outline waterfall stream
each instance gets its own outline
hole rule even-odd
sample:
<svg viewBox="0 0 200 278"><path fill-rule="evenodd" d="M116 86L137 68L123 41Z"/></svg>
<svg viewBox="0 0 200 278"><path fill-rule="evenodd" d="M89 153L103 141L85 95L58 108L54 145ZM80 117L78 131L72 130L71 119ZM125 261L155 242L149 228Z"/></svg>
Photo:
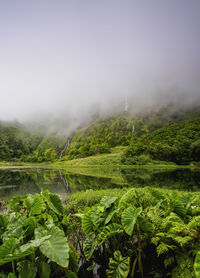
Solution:
<svg viewBox="0 0 200 278"><path fill-rule="evenodd" d="M69 184L60 171L59 172L60 178L65 186L67 192L71 192Z"/></svg>
<svg viewBox="0 0 200 278"><path fill-rule="evenodd" d="M70 137L69 139L68 137L67 142L64 147L60 153L59 158L60 158L64 155L65 151L69 148L70 144Z"/></svg>

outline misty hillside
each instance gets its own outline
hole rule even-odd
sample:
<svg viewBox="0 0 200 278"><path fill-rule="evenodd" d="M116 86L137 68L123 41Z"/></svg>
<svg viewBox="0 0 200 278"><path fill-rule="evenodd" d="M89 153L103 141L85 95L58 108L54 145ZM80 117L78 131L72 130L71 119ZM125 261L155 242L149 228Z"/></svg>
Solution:
<svg viewBox="0 0 200 278"><path fill-rule="evenodd" d="M0 123L0 161L6 161L45 162L63 161L86 157L106 153L108 154L112 152L112 148L118 146L126 146L121 160L123 164L138 164L155 163L155 161L168 161L183 164L200 160L200 108L176 110L174 105L170 104L156 110L148 112L143 112L133 116L129 112L125 112L101 118L80 129L74 131L74 134L69 137L59 136L53 133L49 134L42 134L41 130L32 132L28 131L24 125L17 124Z"/></svg>

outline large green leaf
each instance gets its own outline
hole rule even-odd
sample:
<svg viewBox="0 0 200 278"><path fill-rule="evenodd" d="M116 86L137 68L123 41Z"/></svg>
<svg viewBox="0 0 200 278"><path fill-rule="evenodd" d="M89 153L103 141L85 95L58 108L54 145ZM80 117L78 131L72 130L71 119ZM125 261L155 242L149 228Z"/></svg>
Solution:
<svg viewBox="0 0 200 278"><path fill-rule="evenodd" d="M124 209L128 207L128 205L129 207L132 202L133 204L133 201L135 198L137 194L136 189L133 188L131 189L120 198L122 199L120 199L118 207L121 209Z"/></svg>
<svg viewBox="0 0 200 278"><path fill-rule="evenodd" d="M128 235L132 235L136 221L137 221L137 217L141 214L142 210L142 208L137 208L129 207L123 211L122 216L122 224L125 230Z"/></svg>
<svg viewBox="0 0 200 278"><path fill-rule="evenodd" d="M0 246L0 265L22 258L31 254L35 252L37 248L38 247L45 241L50 238L50 234L39 239L33 240L24 245L23 245L18 248L16 248L17 243L18 245L18 240L14 238L9 239L3 243L4 244Z"/></svg>
<svg viewBox="0 0 200 278"><path fill-rule="evenodd" d="M25 261L21 261L17 263L17 269L19 273L19 278L35 278L37 272L37 268L34 263L28 260L23 260Z"/></svg>
<svg viewBox="0 0 200 278"><path fill-rule="evenodd" d="M119 208L115 209L117 208L112 207L107 213L105 217L105 223L104 221L105 225L109 223L113 217L113 216L119 212Z"/></svg>
<svg viewBox="0 0 200 278"><path fill-rule="evenodd" d="M14 216L10 219L9 220L10 224L8 224L6 229L2 237L4 241L10 238L15 238L22 239L25 232L25 229L23 228L23 224L25 220L28 217L25 215L21 215L17 217L16 215L12 215Z"/></svg>
<svg viewBox="0 0 200 278"><path fill-rule="evenodd" d="M35 195L29 195L24 201L23 203L29 214L29 216L41 214L42 209L43 211L44 203L42 199L41 196L37 195L33 196Z"/></svg>
<svg viewBox="0 0 200 278"><path fill-rule="evenodd" d="M46 190L42 194L49 207L56 213L59 215L62 215L64 210L63 207L62 203L59 197L55 194L48 193L50 192Z"/></svg>
<svg viewBox="0 0 200 278"><path fill-rule="evenodd" d="M200 278L200 250L196 255L194 266L194 268L195 274L197 278Z"/></svg>
<svg viewBox="0 0 200 278"><path fill-rule="evenodd" d="M22 208L22 204L23 200L27 199L26 198L26 195L22 196L14 196L9 202L8 206L9 210L17 211L17 212L21 210Z"/></svg>
<svg viewBox="0 0 200 278"><path fill-rule="evenodd" d="M170 206L173 211L177 214L183 217L185 216L187 211L183 204L178 200L176 199L171 199L170 202Z"/></svg>
<svg viewBox="0 0 200 278"><path fill-rule="evenodd" d="M121 225L116 223L112 223L104 227L102 231L101 232L98 237L98 241L99 245L100 245L108 239L112 237L114 235L121 233L123 233L123 229Z"/></svg>
<svg viewBox="0 0 200 278"><path fill-rule="evenodd" d="M127 277L129 273L130 263L130 258L128 257L122 257L120 251L115 251L114 254L114 259L110 258L109 263L109 270L107 270L107 274L109 278L125 278Z"/></svg>
<svg viewBox="0 0 200 278"><path fill-rule="evenodd" d="M97 240L95 234L93 233L94 234L90 234L86 239L84 243L84 252L86 259L89 259L92 255L94 251L97 246L98 242L97 244Z"/></svg>
<svg viewBox="0 0 200 278"><path fill-rule="evenodd" d="M83 232L87 235L91 234L93 231L93 222L91 218L91 210L87 211L84 215L82 219L82 226Z"/></svg>
<svg viewBox="0 0 200 278"><path fill-rule="evenodd" d="M26 235L28 235L32 234L36 226L37 222L36 218L33 216L28 217L30 218L25 219L25 221L23 223L23 227L26 231Z"/></svg>
<svg viewBox="0 0 200 278"><path fill-rule="evenodd" d="M18 243L18 240L15 238L11 238L7 240L0 246L0 261L6 257L13 254L14 250L16 247Z"/></svg>
<svg viewBox="0 0 200 278"><path fill-rule="evenodd" d="M105 196L101 199L100 204L100 205L106 207L104 208L108 208L116 201L117 197L112 197L108 195L106 196Z"/></svg>
<svg viewBox="0 0 200 278"><path fill-rule="evenodd" d="M0 214L0 229L1 227L5 228L8 224L9 223L8 220L7 216L2 214Z"/></svg>
<svg viewBox="0 0 200 278"><path fill-rule="evenodd" d="M69 246L66 238L64 232L54 225L50 224L52 225L48 225L46 229L45 228L41 226L35 229L35 239L39 239L47 235L50 235L51 237L41 244L40 249L41 252L47 257L58 264L59 265L63 267L67 267L69 262Z"/></svg>

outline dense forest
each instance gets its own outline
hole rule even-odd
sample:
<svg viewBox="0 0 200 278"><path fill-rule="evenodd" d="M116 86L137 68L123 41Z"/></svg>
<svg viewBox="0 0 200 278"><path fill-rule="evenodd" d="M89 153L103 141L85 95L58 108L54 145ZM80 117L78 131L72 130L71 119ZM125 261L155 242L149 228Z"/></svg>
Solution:
<svg viewBox="0 0 200 278"><path fill-rule="evenodd" d="M52 162L58 160L61 152L65 147L67 140L70 140L70 145L63 154L61 160L63 161L90 156L94 156L103 153L110 153L113 147L120 146L127 146L121 158L122 164L135 164L160 163L160 161L172 162L178 164L186 164L193 162L200 161L200 108L189 110L176 110L173 105L169 105L156 110L131 116L131 113L125 112L102 118L92 122L87 126L77 130L69 136L61 136L55 133L47 134L43 134L40 130L32 132L23 125L16 123L0 123L0 161L48 162Z"/></svg>

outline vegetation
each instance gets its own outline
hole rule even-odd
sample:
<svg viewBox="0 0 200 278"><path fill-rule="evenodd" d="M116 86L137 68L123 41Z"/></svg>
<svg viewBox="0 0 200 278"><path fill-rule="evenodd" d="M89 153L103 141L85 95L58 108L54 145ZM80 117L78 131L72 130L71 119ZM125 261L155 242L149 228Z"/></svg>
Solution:
<svg viewBox="0 0 200 278"><path fill-rule="evenodd" d="M99 119L91 123L86 127L76 130L71 139L70 145L65 152L63 157L59 160L59 155L64 148L67 139L56 134L44 134L40 130L33 132L29 132L24 126L17 124L0 123L0 161L24 162L53 162L57 165L70 166L99 165L156 165L173 163L182 165L192 163L198 163L200 160L200 119L199 109L194 112L189 111L185 112L178 111L172 112L169 106L156 111L143 114L139 114L133 117L127 113L116 114L116 115Z"/></svg>
<svg viewBox="0 0 200 278"><path fill-rule="evenodd" d="M45 135L39 131L35 132L31 132L24 126L17 123L6 123L0 122L0 161L7 161L15 163L22 161L31 162L36 162L53 161L58 158L59 154L64 143L65 139L59 136L53 135Z"/></svg>
<svg viewBox="0 0 200 278"><path fill-rule="evenodd" d="M123 145L128 145L129 139L131 138L132 122L131 118L127 114L122 114L116 116L100 119L92 123L88 126L77 131L72 139L71 144L66 153L66 158L69 159L80 158L93 155L104 153L110 153L112 148L116 146Z"/></svg>
<svg viewBox="0 0 200 278"><path fill-rule="evenodd" d="M99 277L168 277L195 277L195 273L199 274L199 256L200 244L199 240L200 194L157 189L148 187L126 190L122 197L122 190L91 191L82 193L78 197L68 196L65 210L58 196L45 191L40 194L15 197L9 201L9 211L0 215L0 261L1 277L92 277L93 270L98 272Z"/></svg>
<svg viewBox="0 0 200 278"><path fill-rule="evenodd" d="M200 161L200 139L199 141L200 133L200 116L198 115L177 123L170 123L164 127L158 129L152 132L146 132L138 137L137 131L132 138L129 146L122 156L122 164L134 164L138 165L145 164L152 162L155 160L166 161L170 161L179 164L187 164L191 162Z"/></svg>
<svg viewBox="0 0 200 278"><path fill-rule="evenodd" d="M81 223L79 236L84 239L83 249L86 260L89 260L91 265L100 264L107 270L108 277L127 277L129 272L129 277L195 277L193 266L196 254L199 249L199 228L198 220L200 213L199 199L200 195L191 193L153 189L149 187L144 189L132 189L128 191L121 197L119 190L101 198L103 194L108 193L104 191L92 192L85 192L78 196L70 196L67 205L67 212L71 211L81 218Z"/></svg>
<svg viewBox="0 0 200 278"><path fill-rule="evenodd" d="M19 277L23 278L28 277L51 277L63 277L63 275L72 275L69 277L74 277L78 268L75 250L71 247L66 238L68 232L67 217L63 217L63 206L58 196L45 191L40 194L17 197L16 195L9 203L9 213L0 215L0 262L1 270L5 272L0 274L1 277Z"/></svg>

